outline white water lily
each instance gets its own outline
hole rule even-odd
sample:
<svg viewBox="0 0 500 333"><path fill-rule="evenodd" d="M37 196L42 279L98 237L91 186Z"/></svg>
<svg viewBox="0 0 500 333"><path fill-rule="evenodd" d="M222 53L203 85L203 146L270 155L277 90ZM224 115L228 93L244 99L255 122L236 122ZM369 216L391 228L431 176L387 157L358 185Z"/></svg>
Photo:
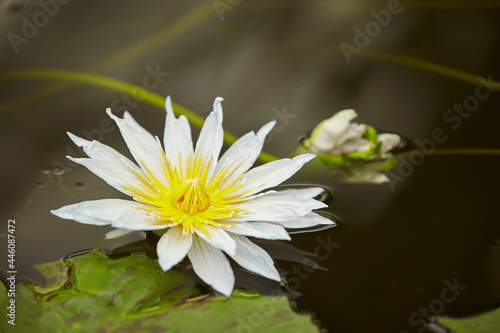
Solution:
<svg viewBox="0 0 500 333"><path fill-rule="evenodd" d="M368 125L350 122L358 116L353 109L347 109L338 112L330 118L323 121L313 130L310 137L303 142L304 147L316 154L323 154L338 155L356 152L367 152L377 147L377 153L378 157L384 158L391 155L390 151L401 143L401 139L398 135L389 133L381 134L372 139L366 136Z"/></svg>
<svg viewBox="0 0 500 333"><path fill-rule="evenodd" d="M257 133L251 132L240 138L219 158L223 142L221 97L215 99L213 112L206 119L195 147L193 146L189 124L185 116L175 118L169 96L166 101L166 122L162 148L159 138L152 135L137 123L127 111L122 120L107 110L108 115L116 122L136 164L115 150L97 141L88 141L68 133L75 144L83 148L89 158L67 158L84 166L119 191L133 198L133 200L109 199L82 202L53 210L53 214L65 219L72 219L81 223L101 226L106 225L125 230L152 230L162 235L157 245L157 252L161 268L166 272L188 255L196 275L217 291L229 297L234 287L234 275L225 253L243 268L278 282L281 278L270 256L261 248L250 241L247 236L266 239L289 240L289 235L285 228L303 228L318 225L332 225L332 221L317 214L313 210L326 207L325 203L312 199L323 191L320 187L274 191L265 190L278 185L292 176L307 162L313 158L314 154L304 154L291 159L281 159L250 169L259 156L266 137L276 122L265 124Z"/></svg>
<svg viewBox="0 0 500 333"><path fill-rule="evenodd" d="M402 145L401 137L397 134L385 133L379 135L373 126L351 122L358 116L353 109L346 109L335 114L330 118L323 121L316 126L309 137L302 142L303 147L316 154L322 163L330 167L340 174L346 182L363 183L381 183L388 182L389 178L380 171L388 171L397 163L393 156L393 149Z"/></svg>

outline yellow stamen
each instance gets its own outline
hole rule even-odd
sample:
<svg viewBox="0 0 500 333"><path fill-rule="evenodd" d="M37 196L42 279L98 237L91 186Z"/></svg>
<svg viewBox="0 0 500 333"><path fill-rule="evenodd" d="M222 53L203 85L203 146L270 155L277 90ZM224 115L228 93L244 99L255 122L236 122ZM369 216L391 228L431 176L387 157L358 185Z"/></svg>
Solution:
<svg viewBox="0 0 500 333"><path fill-rule="evenodd" d="M198 178L189 179L184 182L178 189L176 189L172 198L172 203L185 213L192 215L204 211L208 205L210 201L209 195L205 186L201 183L200 178L196 177Z"/></svg>
<svg viewBox="0 0 500 333"><path fill-rule="evenodd" d="M248 212L238 205L252 198L252 197L241 198L249 192L234 194L243 185L240 179L244 172L234 176L241 164L234 166L226 165L209 180L209 162L201 155L192 153L184 159L179 155L178 159L179 165L175 166L168 159L160 145L159 149L162 165L168 184L163 184L145 163L141 163L142 171L130 170L143 182L138 186L123 186L133 196L136 201L147 204L141 208L150 214L151 220L159 223L166 224L170 227L181 226L184 234L193 233L197 230L210 237L211 235L206 225L217 227L226 228L235 226L228 221L240 218Z"/></svg>

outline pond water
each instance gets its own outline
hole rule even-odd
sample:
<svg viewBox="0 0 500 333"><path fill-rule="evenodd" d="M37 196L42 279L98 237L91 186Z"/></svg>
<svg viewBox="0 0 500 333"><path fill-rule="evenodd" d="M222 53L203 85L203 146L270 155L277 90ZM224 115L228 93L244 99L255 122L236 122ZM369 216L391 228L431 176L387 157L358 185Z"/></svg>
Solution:
<svg viewBox="0 0 500 333"><path fill-rule="evenodd" d="M299 312L312 313L322 328L331 332L421 332L427 315L466 316L500 306L500 214L498 208L500 182L499 123L500 92L484 82L500 80L499 7L495 1L394 2L376 1L243 1L127 2L112 0L104 3L58 2L43 25L41 12L49 13L36 2L4 1L0 6L0 28L8 37L0 40L0 71L35 69L60 69L88 72L120 79L164 96L171 95L174 101L205 118L216 96L224 96L224 130L239 136L273 119L278 121L263 150L284 158L295 150L301 137L340 109L355 108L360 122L403 135L412 147L428 149L428 154L402 153L386 184L347 184L332 175L328 168L311 162L286 183L290 185L314 184L328 188L332 195L328 211L338 219L338 227L314 233L294 234L291 243L299 249L318 253L316 260L329 271L315 270L295 263L276 262L285 271L289 287L303 294L292 301ZM101 247L107 251L141 239L137 234L107 241L102 237L111 228L90 226L54 217L48 210L79 201L123 196L84 168L67 161L64 155L83 156L65 135L66 130L86 138L97 139L126 153L124 141L103 110L111 106L118 115L126 109L146 128L158 136L163 130L164 112L147 103L101 87L58 80L6 79L0 75L1 219L0 257L6 258L7 219L16 217L18 281L44 283L34 264L56 260L75 252ZM461 71L432 70L398 58L382 57L373 50L424 60ZM32 32L26 22L37 24Z"/></svg>

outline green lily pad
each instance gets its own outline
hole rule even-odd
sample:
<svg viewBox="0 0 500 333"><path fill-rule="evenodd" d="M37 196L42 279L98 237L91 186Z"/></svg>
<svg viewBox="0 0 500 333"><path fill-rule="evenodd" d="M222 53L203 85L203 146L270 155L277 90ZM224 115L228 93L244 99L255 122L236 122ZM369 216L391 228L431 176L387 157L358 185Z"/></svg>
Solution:
<svg viewBox="0 0 500 333"><path fill-rule="evenodd" d="M457 333L486 333L497 332L500 328L500 307L490 312L473 317L458 319L447 317L438 317L438 321L443 325Z"/></svg>
<svg viewBox="0 0 500 333"><path fill-rule="evenodd" d="M111 260L102 250L98 249L83 255L37 266L47 280L47 287L42 287L26 284L16 285L16 326L11 325L5 320L0 321L0 332L103 332L247 332L319 332L318 328L313 324L310 316L297 314L290 307L288 299L284 296L276 297L262 296L256 293L236 290L230 298L219 295L202 295L195 283L195 276L191 270L175 268L163 273L157 262L144 255L137 255ZM11 298L7 296L7 289L1 283L0 292L0 307L8 306Z"/></svg>
<svg viewBox="0 0 500 333"><path fill-rule="evenodd" d="M36 265L35 266L42 274L45 278L46 282L46 287L36 286L35 288L39 293L44 294L58 289L65 284L69 280L71 267L66 264L62 261L58 261L54 262Z"/></svg>

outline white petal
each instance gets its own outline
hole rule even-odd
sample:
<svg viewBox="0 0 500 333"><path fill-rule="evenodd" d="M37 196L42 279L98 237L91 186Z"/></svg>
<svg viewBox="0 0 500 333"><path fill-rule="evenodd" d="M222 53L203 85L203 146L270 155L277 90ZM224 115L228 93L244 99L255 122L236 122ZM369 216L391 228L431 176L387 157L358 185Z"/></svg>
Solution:
<svg viewBox="0 0 500 333"><path fill-rule="evenodd" d="M303 142L306 148L315 153L323 153L328 152L337 147L337 142L338 138L346 129L349 125L351 120L357 117L357 115L355 111L351 109L343 110L337 113L330 118L321 122L313 131L308 139Z"/></svg>
<svg viewBox="0 0 500 333"><path fill-rule="evenodd" d="M168 223L165 221L158 221L153 218L151 214L141 210L137 209L136 211L132 211L127 214L124 214L121 218L114 221L111 225L112 227L125 229L130 230L157 230L164 229L168 227Z"/></svg>
<svg viewBox="0 0 500 333"><path fill-rule="evenodd" d="M275 267L272 259L267 252L247 239L246 237L232 234L231 236L236 242L237 246L236 253L231 256L239 265L248 270L270 279L277 281L281 281L280 275Z"/></svg>
<svg viewBox="0 0 500 333"><path fill-rule="evenodd" d="M278 224L286 228L292 229L312 227L318 225L335 225L335 222L318 214L312 212L302 217L289 219L284 221L280 221L276 222Z"/></svg>
<svg viewBox="0 0 500 333"><path fill-rule="evenodd" d="M140 126L135 122L130 120L131 116L127 117L128 121L117 117L111 113L110 109L107 110L108 115L116 122L127 145L134 158L145 172L145 166L150 169L154 176L160 180L163 184L167 185L168 182L162 167L160 151L156 139L151 134L141 127L140 129L136 126Z"/></svg>
<svg viewBox="0 0 500 333"><path fill-rule="evenodd" d="M337 137L336 142L336 147L338 148L348 141L351 140L361 139L366 130L366 126L364 124L350 123L344 131Z"/></svg>
<svg viewBox="0 0 500 333"><path fill-rule="evenodd" d="M377 141L382 142L381 151L381 155L385 155L391 150L398 146L401 142L401 138L399 135L395 134L386 133L378 134Z"/></svg>
<svg viewBox="0 0 500 333"><path fill-rule="evenodd" d="M211 246L197 236L194 236L192 246L188 253L188 256L193 266L193 269L200 278L214 289L226 296L230 296L234 287L234 275L228 260L222 252L222 251Z"/></svg>
<svg viewBox="0 0 500 333"><path fill-rule="evenodd" d="M222 169L230 165L238 168L230 178L225 183L229 182L244 172L251 168L257 159L261 151L267 135L272 129L276 123L276 121L272 121L263 126L256 135L254 132L249 132L237 140L220 158L215 171L215 175ZM229 168L228 172L232 172L233 168Z"/></svg>
<svg viewBox="0 0 500 333"><path fill-rule="evenodd" d="M123 120L132 127L138 132L146 139L148 140L151 145L153 145L153 142L154 138L152 134L138 123L128 111L125 111L123 115Z"/></svg>
<svg viewBox="0 0 500 333"><path fill-rule="evenodd" d="M321 187L309 187L305 188L293 188L281 190L276 192L283 196L288 196L300 198L313 198L326 191L325 190L325 189Z"/></svg>
<svg viewBox="0 0 500 333"><path fill-rule="evenodd" d="M121 229L115 229L111 231L110 231L105 234L105 238L108 239L112 239L124 236L130 233L135 232L133 231Z"/></svg>
<svg viewBox="0 0 500 333"><path fill-rule="evenodd" d="M64 206L56 210L51 210L51 213L63 219L72 219L78 222L86 224L103 225L108 225L112 223L116 217L135 208L131 207L131 201L116 199L101 199L103 200L86 201L75 204Z"/></svg>
<svg viewBox="0 0 500 333"><path fill-rule="evenodd" d="M157 246L157 252L159 260L159 264L164 271L168 270L185 258L192 245L193 235L190 233L184 236L182 232L182 227L178 226L169 229L159 240Z"/></svg>
<svg viewBox="0 0 500 333"><path fill-rule="evenodd" d="M113 168L121 168L129 170L124 164L123 166L122 160L126 160L129 164L133 166L133 170L139 170L139 168L131 161L126 157L112 148L100 142L95 140L91 141L86 140L71 133L67 131L67 133L70 138L77 146L81 147L87 155L91 158L96 160L105 161L111 164Z"/></svg>
<svg viewBox="0 0 500 333"><path fill-rule="evenodd" d="M137 188L141 188L142 181L133 173L125 163L126 161L124 160L113 163L107 161L88 158L75 158L68 156L66 157L74 162L84 166L111 186L123 193L130 195L129 191L125 190L122 186L129 186Z"/></svg>
<svg viewBox="0 0 500 333"><path fill-rule="evenodd" d="M51 213L61 218L74 220L80 223L98 225L111 225L116 228L131 230L154 230L166 228L167 224L158 223L158 221L152 221L148 212L140 208L141 204L133 201L117 199L100 199L102 200L87 201L65 206L55 210L51 210Z"/></svg>
<svg viewBox="0 0 500 333"><path fill-rule="evenodd" d="M270 223L258 222L236 222L232 221L233 225L226 230L229 232L241 235L265 239L282 240L289 240L291 239L289 235L284 228L278 225Z"/></svg>
<svg viewBox="0 0 500 333"><path fill-rule="evenodd" d="M164 143L166 158L175 165L183 165L186 157L190 156L193 151L193 146L191 132L188 120L183 114L178 118L176 118L171 103L171 98L168 96L165 103L166 111L167 115L166 116L164 136ZM179 162L179 154L181 159Z"/></svg>
<svg viewBox="0 0 500 333"><path fill-rule="evenodd" d="M267 163L252 169L245 174L241 180L245 182L236 193L242 193L246 191L250 191L242 196L244 197L255 194L263 190L280 184L289 178L294 174L306 163L316 156L313 154L303 154L297 156L292 159L283 159Z"/></svg>
<svg viewBox="0 0 500 333"><path fill-rule="evenodd" d="M355 152L362 152L371 149L371 145L370 144L367 140L362 138L357 138L359 139L354 139L346 142L341 146L332 150L330 153L335 154L339 154Z"/></svg>
<svg viewBox="0 0 500 333"><path fill-rule="evenodd" d="M223 117L221 103L224 98L218 97L214 100L213 110L207 118L201 130L196 146L195 154L202 157L208 168L208 179L207 184L211 179L215 170L220 152L223 142L223 133L222 123Z"/></svg>
<svg viewBox="0 0 500 333"><path fill-rule="evenodd" d="M309 198L290 196L288 191L280 191L275 193L271 193L267 195L241 203L239 207L249 212L244 214L239 220L244 221L284 221L293 218L301 217L307 214L313 210L327 207L327 205L320 201Z"/></svg>
<svg viewBox="0 0 500 333"><path fill-rule="evenodd" d="M197 229L195 229L196 234L210 245L227 253L232 256L236 251L236 244L234 240L228 235L228 233L221 228L208 225L204 225L211 234L210 238L202 232Z"/></svg>

